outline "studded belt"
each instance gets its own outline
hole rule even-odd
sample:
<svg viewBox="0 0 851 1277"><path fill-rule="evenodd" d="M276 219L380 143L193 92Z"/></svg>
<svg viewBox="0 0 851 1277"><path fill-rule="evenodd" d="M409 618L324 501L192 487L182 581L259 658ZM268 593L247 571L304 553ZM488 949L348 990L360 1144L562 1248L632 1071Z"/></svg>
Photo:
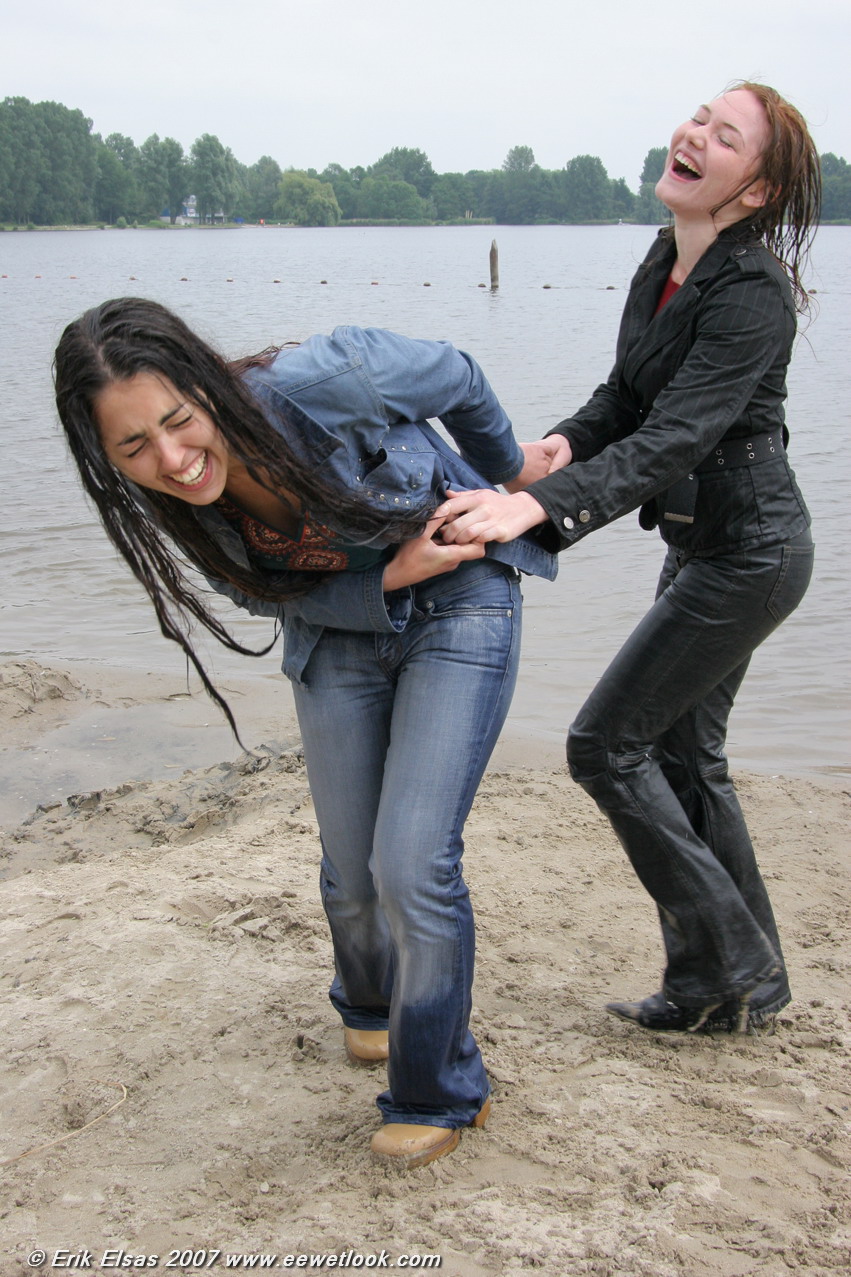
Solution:
<svg viewBox="0 0 851 1277"><path fill-rule="evenodd" d="M697 473L706 473L717 472L721 469L740 467L762 463L786 455L781 429L774 432L721 441L713 450L696 468Z"/></svg>
<svg viewBox="0 0 851 1277"><path fill-rule="evenodd" d="M762 463L785 456L782 428L773 432L726 440L718 444L709 455L688 474L671 486L664 494L664 519L674 522L693 524L698 490L697 474L718 473L731 469Z"/></svg>

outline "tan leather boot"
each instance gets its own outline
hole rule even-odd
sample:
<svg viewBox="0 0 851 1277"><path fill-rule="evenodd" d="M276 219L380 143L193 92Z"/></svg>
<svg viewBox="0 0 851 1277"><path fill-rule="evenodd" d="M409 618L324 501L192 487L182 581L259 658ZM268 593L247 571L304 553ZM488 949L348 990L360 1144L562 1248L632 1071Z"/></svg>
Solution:
<svg viewBox="0 0 851 1277"><path fill-rule="evenodd" d="M388 1030L373 1031L356 1029L344 1025L344 1039L347 1056L351 1062L360 1065L369 1065L386 1060L389 1054L388 1037Z"/></svg>
<svg viewBox="0 0 851 1277"><path fill-rule="evenodd" d="M375 1160L406 1170L424 1166L456 1149L460 1139L460 1130L419 1124L387 1123L374 1134L371 1141L371 1150ZM482 1128L490 1115L491 1099L489 1095L479 1112L469 1125Z"/></svg>

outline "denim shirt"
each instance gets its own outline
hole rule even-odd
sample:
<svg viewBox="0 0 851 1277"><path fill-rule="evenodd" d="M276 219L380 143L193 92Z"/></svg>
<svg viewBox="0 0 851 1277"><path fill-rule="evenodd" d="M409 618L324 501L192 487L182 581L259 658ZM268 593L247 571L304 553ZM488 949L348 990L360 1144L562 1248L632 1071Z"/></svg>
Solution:
<svg viewBox="0 0 851 1277"><path fill-rule="evenodd" d="M481 488L512 480L522 469L523 456L506 415L476 361L448 343L407 338L389 331L345 326L280 352L268 366L249 369L244 379L268 420L300 460L322 472L324 478L389 509L427 512L444 497L447 488ZM282 617L284 638L283 672L298 682L324 627L390 633L403 631L412 615L412 588L383 593L384 562L364 571L332 573L305 596L282 603L250 597L227 583L211 580L209 584L252 614ZM532 533L507 544L489 543L486 555L521 571L553 580L557 571L557 558L539 545ZM245 548L239 536L214 507L199 507L195 514L234 561L247 563ZM438 418L458 447L457 453L428 422ZM377 546L389 543L379 535L369 542Z"/></svg>

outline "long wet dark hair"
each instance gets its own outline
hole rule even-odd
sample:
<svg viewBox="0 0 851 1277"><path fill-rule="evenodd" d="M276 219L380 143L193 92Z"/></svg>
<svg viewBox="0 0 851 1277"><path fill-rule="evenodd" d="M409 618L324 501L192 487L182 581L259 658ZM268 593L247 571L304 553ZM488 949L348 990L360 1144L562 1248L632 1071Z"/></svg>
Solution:
<svg viewBox="0 0 851 1277"><path fill-rule="evenodd" d="M717 213L727 203L739 198L756 179L763 179L767 194L766 201L740 224L750 226L784 266L791 281L797 310L803 314L810 310L810 301L802 277L819 220L822 194L822 180L819 156L804 117L772 87L758 82L735 81L724 92L745 90L755 96L762 106L766 117L769 140L761 155L758 171L712 212Z"/></svg>
<svg viewBox="0 0 851 1277"><path fill-rule="evenodd" d="M110 300L88 311L65 329L55 352L54 375L57 409L85 490L94 503L107 534L151 598L164 636L178 643L196 669L206 689L223 710L239 740L232 713L205 673L188 636L197 621L228 648L249 655L264 655L239 643L213 614L187 574L187 562L207 576L227 582L249 596L283 602L308 592L326 575L318 572L287 572L271 575L231 560L196 517L192 506L177 497L136 486L107 460L95 414L97 396L108 386L142 373L161 374L184 396L206 410L230 451L265 488L295 493L310 513L353 541L367 541L379 535L396 542L421 533L430 510L395 517L340 487L328 485L292 454L281 435L267 420L238 373L271 360L274 350L230 364L176 315L156 302L133 297Z"/></svg>

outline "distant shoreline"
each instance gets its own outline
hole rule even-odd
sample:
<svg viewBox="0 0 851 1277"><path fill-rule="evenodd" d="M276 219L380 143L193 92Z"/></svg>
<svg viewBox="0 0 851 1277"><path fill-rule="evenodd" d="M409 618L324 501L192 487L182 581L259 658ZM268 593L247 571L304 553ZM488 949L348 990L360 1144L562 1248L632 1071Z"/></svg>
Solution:
<svg viewBox="0 0 851 1277"><path fill-rule="evenodd" d="M648 223L625 219L606 219L577 222L550 221L529 223L499 223L489 219L463 219L439 221L390 219L353 219L328 227L303 227L290 223L239 223L195 224L147 223L135 226L118 227L112 224L66 224L21 226L8 224L0 225L0 233L43 231L120 231L128 230L177 231L195 230L214 231L254 229L298 231L307 230L335 230L360 228L457 227L491 227L495 228L524 226L530 228L558 226L582 227L621 226L659 226L665 223ZM819 223L823 227L851 226L851 219L837 219Z"/></svg>
<svg viewBox="0 0 851 1277"><path fill-rule="evenodd" d="M122 231L126 230L181 231L193 230L214 231L251 229L296 231L321 229L330 231L343 229L411 227L423 228L460 227L547 226L579 226L658 225L630 221L626 219L606 219L581 222L498 223L490 219L463 219L439 221L392 219L352 219L333 226L323 227L310 226L303 227L290 223L236 223L196 224L148 223L118 227L112 224L67 224L20 226L8 224L0 226L0 232L65 231Z"/></svg>

